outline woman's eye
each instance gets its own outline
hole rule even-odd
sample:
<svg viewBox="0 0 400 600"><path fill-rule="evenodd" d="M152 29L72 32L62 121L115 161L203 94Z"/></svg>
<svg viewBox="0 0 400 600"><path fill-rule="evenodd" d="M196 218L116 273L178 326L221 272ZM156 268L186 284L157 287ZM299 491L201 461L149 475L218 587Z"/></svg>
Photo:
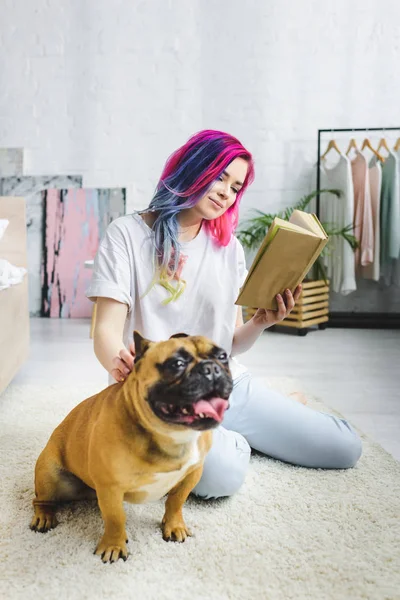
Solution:
<svg viewBox="0 0 400 600"><path fill-rule="evenodd" d="M233 192L236 194L238 194L239 190L238 190L234 188L232 188Z"/></svg>

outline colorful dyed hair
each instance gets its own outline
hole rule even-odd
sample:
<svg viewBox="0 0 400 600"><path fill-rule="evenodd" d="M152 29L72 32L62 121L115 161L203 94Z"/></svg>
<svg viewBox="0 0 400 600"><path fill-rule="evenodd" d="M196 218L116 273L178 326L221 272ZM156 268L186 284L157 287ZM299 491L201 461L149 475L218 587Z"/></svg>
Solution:
<svg viewBox="0 0 400 600"><path fill-rule="evenodd" d="M159 281L174 295L173 289L178 292L172 300L182 293L183 289L172 288L167 282L172 280L177 272L180 255L180 245L178 239L178 222L177 217L180 211L193 207L208 191L230 163L237 158L244 158L248 163L248 170L242 187L238 193L235 202L221 217L204 223L207 233L213 237L219 245L227 246L238 224L240 199L254 179L254 165L252 156L236 138L224 132L212 130L204 130L195 134L182 146L175 151L167 160L148 209L140 212L156 211L158 215L153 225L155 237L155 266L159 273Z"/></svg>

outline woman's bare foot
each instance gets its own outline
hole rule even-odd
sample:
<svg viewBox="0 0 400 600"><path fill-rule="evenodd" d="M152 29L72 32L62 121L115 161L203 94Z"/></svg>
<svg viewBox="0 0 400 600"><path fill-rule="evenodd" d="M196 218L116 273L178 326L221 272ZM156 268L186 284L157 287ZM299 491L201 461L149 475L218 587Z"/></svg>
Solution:
<svg viewBox="0 0 400 600"><path fill-rule="evenodd" d="M293 399L305 405L307 404L307 397L301 392L293 392L289 394Z"/></svg>

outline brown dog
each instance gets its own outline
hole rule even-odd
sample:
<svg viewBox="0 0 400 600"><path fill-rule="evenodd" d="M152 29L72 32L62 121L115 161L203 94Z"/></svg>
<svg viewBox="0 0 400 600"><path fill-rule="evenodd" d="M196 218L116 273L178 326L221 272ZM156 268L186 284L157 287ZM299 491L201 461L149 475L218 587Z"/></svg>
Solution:
<svg viewBox="0 0 400 600"><path fill-rule="evenodd" d="M212 444L212 429L222 421L232 389L232 383L227 354L205 337L178 334L165 341L156 343L145 339L135 331L134 336L136 351L135 366L125 382L112 385L77 405L54 431L36 463L34 508L35 514L30 526L32 530L45 532L57 525L55 514L58 503L72 500L97 497L105 527L104 534L95 551L104 562L127 558L124 501L139 503L157 500L168 494L162 525L163 539L183 542L190 533L183 519L181 508L201 477L204 459Z"/></svg>

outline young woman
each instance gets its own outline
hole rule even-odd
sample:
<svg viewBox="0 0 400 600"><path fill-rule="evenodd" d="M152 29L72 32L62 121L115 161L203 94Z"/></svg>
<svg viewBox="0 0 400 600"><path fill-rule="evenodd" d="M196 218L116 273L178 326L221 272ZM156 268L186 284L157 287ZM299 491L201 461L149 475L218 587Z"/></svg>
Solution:
<svg viewBox="0 0 400 600"><path fill-rule="evenodd" d="M148 209L119 218L110 224L100 245L95 260L92 282L87 292L89 298L97 301L97 317L94 338L94 349L97 357L110 376L110 382L123 380L133 367L134 355L133 334L134 328L153 341L163 340L178 332L209 337L229 353L234 386L223 425L214 430L212 447L206 459L202 478L194 491L199 497L212 498L232 495L244 482L252 448L280 460L304 467L338 469L353 467L361 456L361 443L357 434L345 420L316 411L255 381L245 367L232 358L249 349L264 330L288 316L301 292L301 287L277 297L279 310L260 310L244 325L241 308L234 304L247 273L243 248L235 236L241 197L254 178L254 167L251 155L235 137L219 131L205 130L194 135L167 160Z"/></svg>

